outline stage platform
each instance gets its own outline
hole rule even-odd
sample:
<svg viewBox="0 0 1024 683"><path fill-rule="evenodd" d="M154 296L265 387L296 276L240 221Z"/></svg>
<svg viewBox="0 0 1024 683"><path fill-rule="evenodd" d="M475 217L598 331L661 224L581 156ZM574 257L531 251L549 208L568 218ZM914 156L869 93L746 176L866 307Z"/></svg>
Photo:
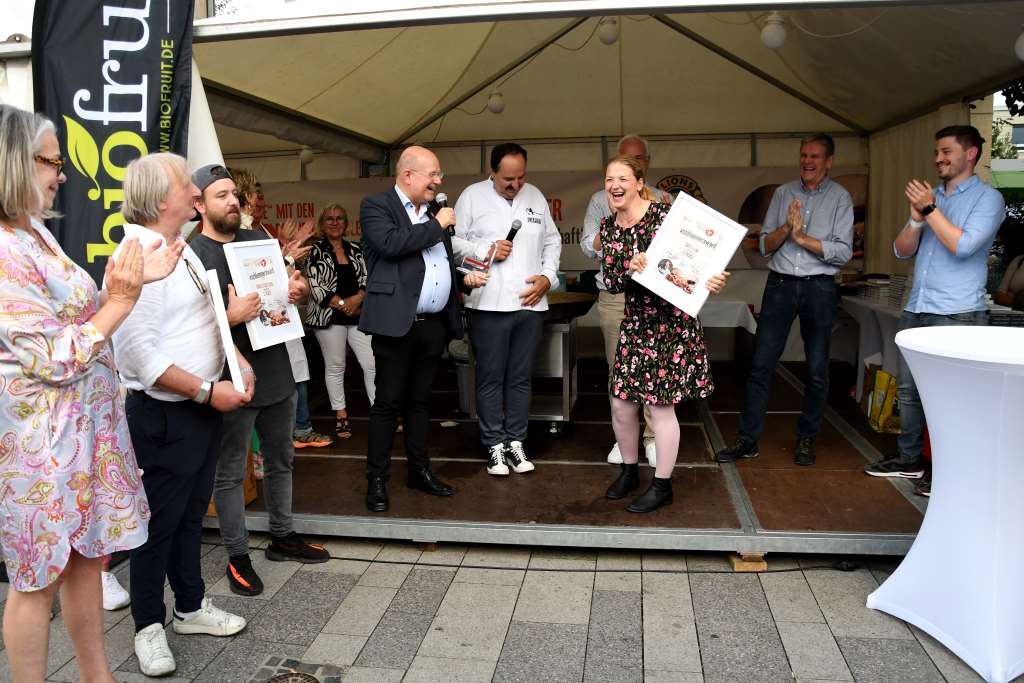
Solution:
<svg viewBox="0 0 1024 683"><path fill-rule="evenodd" d="M326 448L297 450L293 503L296 531L309 534L435 542L482 543L638 549L708 550L753 553L905 554L922 520L925 500L912 495L912 483L865 476L862 466L894 448L894 438L871 433L848 393L853 368L835 363L828 419L817 442L817 465L801 468L791 462L801 398L800 364L786 364L776 374L759 458L721 466L713 461L713 452L735 436L746 370L739 361L714 364L715 393L709 401L678 406L681 429L680 450L674 481L675 503L650 514L630 514L623 509L628 501L608 501L603 494L619 468L604 461L613 441L603 359L580 359L580 395L574 416L561 435L550 434L546 423L532 423L527 448L538 469L531 474L496 477L486 474L476 423L460 415L454 369L441 371L436 386L429 447L435 473L458 491L452 498L435 498L406 488L402 436L397 435L389 493L391 510L375 515L365 510L366 400L357 366L350 368L347 393L354 436ZM333 422L327 402L315 393L311 404L316 430L332 434ZM248 507L249 530L267 530L267 520L261 496ZM654 472L643 465L643 488ZM216 526L216 518L207 518L207 526Z"/></svg>

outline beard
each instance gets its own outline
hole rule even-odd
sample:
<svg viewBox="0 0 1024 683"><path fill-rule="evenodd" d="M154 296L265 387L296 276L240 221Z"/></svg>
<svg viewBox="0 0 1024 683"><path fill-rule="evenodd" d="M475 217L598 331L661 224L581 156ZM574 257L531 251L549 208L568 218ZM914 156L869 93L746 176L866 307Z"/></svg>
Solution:
<svg viewBox="0 0 1024 683"><path fill-rule="evenodd" d="M237 234L241 221L241 216L239 212L232 212L217 216L213 216L208 214L207 217L212 228L217 232L224 235L233 235Z"/></svg>

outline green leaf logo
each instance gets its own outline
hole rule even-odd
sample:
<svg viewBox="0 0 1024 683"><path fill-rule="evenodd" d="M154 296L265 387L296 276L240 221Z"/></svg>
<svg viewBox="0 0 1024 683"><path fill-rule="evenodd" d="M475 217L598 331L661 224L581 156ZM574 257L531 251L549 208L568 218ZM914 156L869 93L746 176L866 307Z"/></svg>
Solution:
<svg viewBox="0 0 1024 683"><path fill-rule="evenodd" d="M95 201L100 197L101 192L96 177L99 166L99 150L93 138L83 126L68 116L64 116L67 134L67 142L66 147L71 162L80 174L89 178L94 183L95 188L88 191L89 199Z"/></svg>

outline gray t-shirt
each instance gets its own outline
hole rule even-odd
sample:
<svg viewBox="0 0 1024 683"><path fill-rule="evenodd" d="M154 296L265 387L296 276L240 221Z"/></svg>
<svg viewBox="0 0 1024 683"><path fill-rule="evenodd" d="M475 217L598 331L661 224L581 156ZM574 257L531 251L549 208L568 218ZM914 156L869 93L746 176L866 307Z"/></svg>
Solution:
<svg viewBox="0 0 1024 683"><path fill-rule="evenodd" d="M295 383L287 351L284 342L257 351L253 349L244 323L233 326L231 330L233 341L239 350L252 366L257 378L253 400L249 403L249 407L265 407L281 401L295 391ZM233 284L222 243L198 233L189 244L207 270L212 269L217 271L224 301L227 302L227 285ZM240 242L268 239L262 232L240 229L234 241Z"/></svg>

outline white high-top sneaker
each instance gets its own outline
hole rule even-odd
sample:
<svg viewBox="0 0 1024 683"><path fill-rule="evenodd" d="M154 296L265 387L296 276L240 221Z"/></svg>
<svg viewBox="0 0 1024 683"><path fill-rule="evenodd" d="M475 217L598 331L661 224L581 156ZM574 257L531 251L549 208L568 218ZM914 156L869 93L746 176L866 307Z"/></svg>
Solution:
<svg viewBox="0 0 1024 683"><path fill-rule="evenodd" d="M534 465L527 457L521 441L511 441L505 455L508 465L517 473L526 473L536 470Z"/></svg>
<svg viewBox="0 0 1024 683"><path fill-rule="evenodd" d="M501 476L506 476L510 473L505 457L505 448L504 444L500 443L494 445L489 448L488 455L487 472L492 475Z"/></svg>
<svg viewBox="0 0 1024 683"><path fill-rule="evenodd" d="M104 610L113 611L126 607L130 602L130 595L119 583L115 575L105 571L101 573L102 597L102 605Z"/></svg>
<svg viewBox="0 0 1024 683"><path fill-rule="evenodd" d="M154 677L162 676L172 673L176 668L176 663L168 645L164 629L161 623L154 623L139 631L135 636L134 642L135 652L139 661L141 671L147 676Z"/></svg>

